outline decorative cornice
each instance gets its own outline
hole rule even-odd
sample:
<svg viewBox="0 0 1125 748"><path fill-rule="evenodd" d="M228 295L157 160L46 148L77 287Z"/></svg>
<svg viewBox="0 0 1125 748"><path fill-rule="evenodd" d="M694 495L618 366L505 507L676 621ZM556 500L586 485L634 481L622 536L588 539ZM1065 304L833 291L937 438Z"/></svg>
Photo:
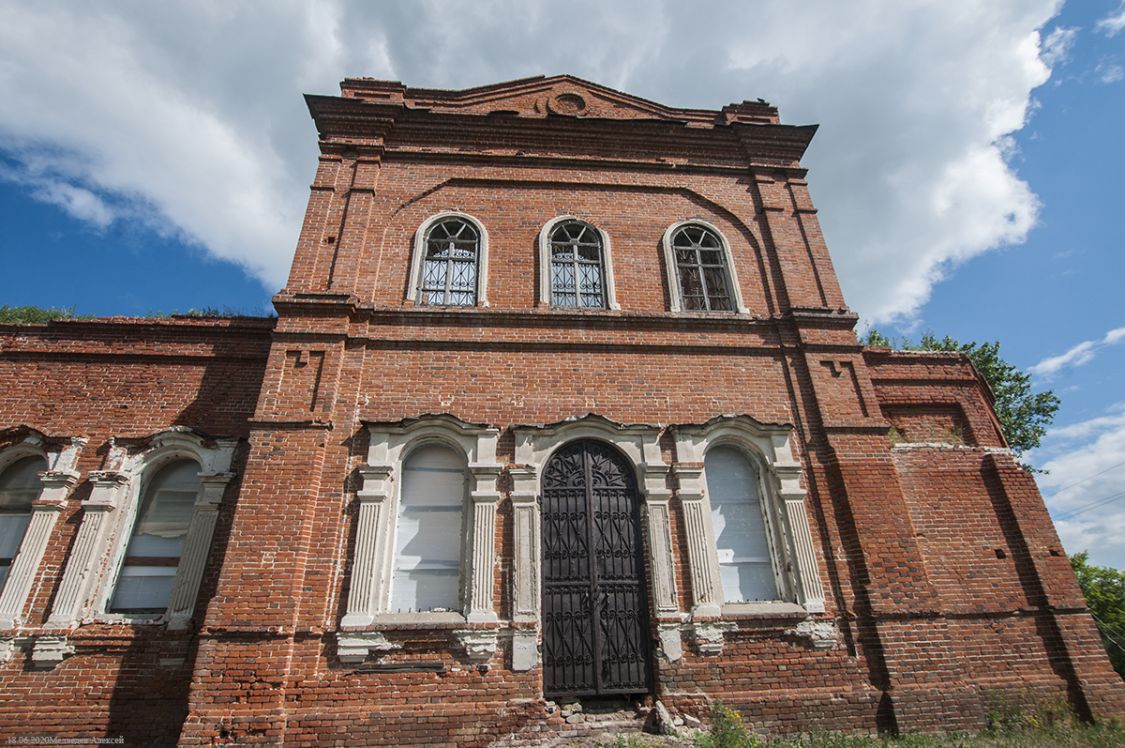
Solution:
<svg viewBox="0 0 1125 748"><path fill-rule="evenodd" d="M758 163L763 166L792 166L799 162L816 131L816 126L779 125L775 109L762 101L730 105L721 111L674 109L565 76L554 78L555 94L542 87L543 104L533 103L519 81L514 85L493 87L491 94L480 89L458 92L414 91L396 82L346 81L344 97L306 95L306 103L319 131L324 152L358 155L362 150L369 158L389 157L397 151L409 152L411 141L423 142L432 147L447 143L452 154L468 138L503 147L518 138L520 155L529 158L550 153L601 153L608 139L614 143L613 153L635 153L654 163L691 152L692 158L678 165L688 168L703 163ZM577 110L570 112L554 103L568 97ZM598 100L595 106L585 107L584 99ZM387 142L393 128L396 137Z"/></svg>

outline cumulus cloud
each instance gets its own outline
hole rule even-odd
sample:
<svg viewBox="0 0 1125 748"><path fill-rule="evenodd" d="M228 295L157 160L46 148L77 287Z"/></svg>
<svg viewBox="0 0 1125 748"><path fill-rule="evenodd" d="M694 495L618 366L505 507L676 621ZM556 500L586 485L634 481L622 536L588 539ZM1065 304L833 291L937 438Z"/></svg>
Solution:
<svg viewBox="0 0 1125 748"><path fill-rule="evenodd" d="M1050 472L1037 477L1063 543L1069 554L1089 549L1093 563L1125 569L1125 402L1111 407L1107 415L1049 430L1043 441L1043 447L1030 456L1033 463Z"/></svg>
<svg viewBox="0 0 1125 748"><path fill-rule="evenodd" d="M871 322L909 315L928 299L932 286L959 263L991 248L1022 242L1037 219L1038 200L1010 164L1011 138L1027 121L1032 93L1068 55L1075 29L1045 27L1058 10L1058 0L997 0L987 3L913 5L899 2L837 3L641 2L561 4L508 0L373 5L352 0L306 4L288 1L256 6L216 2L179 7L164 3L22 4L0 0L0 145L17 159L42 146L75 155L66 184L173 228L214 256L239 263L270 287L283 283L315 163L315 135L298 93L331 93L346 74L393 78L418 86L460 88L540 73L568 72L672 105L717 108L731 101L764 97L779 105L785 122L822 124L806 162L831 249L850 303Z"/></svg>
<svg viewBox="0 0 1125 748"><path fill-rule="evenodd" d="M1029 367L1028 371L1034 375L1046 379L1050 378L1063 369L1081 366L1094 359L1098 350L1125 340L1125 326L1109 330L1101 339L1083 341L1061 354L1046 358Z"/></svg>
<svg viewBox="0 0 1125 748"><path fill-rule="evenodd" d="M1125 2L1122 2L1117 9L1104 17L1097 22L1095 28L1109 36L1114 36L1125 28Z"/></svg>

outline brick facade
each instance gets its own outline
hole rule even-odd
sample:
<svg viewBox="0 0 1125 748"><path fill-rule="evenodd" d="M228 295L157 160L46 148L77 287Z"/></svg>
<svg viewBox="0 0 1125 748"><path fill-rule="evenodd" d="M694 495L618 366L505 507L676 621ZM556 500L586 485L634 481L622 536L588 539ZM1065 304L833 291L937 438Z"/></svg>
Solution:
<svg viewBox="0 0 1125 748"><path fill-rule="evenodd" d="M963 356L865 349L856 340L799 162L816 128L784 126L768 103L746 102L715 111L673 109L562 75L451 93L364 79L344 81L341 97L308 96L322 150L288 285L275 299L278 319L98 320L0 328L0 448L43 451L63 495L25 602L0 638L0 735L125 736L132 744L485 744L561 723L545 706L539 611L538 445L591 437L634 449L643 498L654 695L676 710L699 715L719 696L759 729L884 731L980 728L992 699L1063 693L1086 718L1125 717L1125 688L1110 667L1036 486L1005 448L986 386ZM104 616L104 587L127 527L99 536L88 569L70 571L88 515L128 512L128 465L173 443L202 454L233 444L198 592L185 626ZM464 579L466 611L396 617L377 592L390 557L375 550L403 466L374 458L417 432L473 445ZM700 459L711 442L738 438L775 447L758 465L777 508L774 562L789 591L776 603L725 605L708 590L716 565ZM541 296L540 230L558 216L574 216L609 238L617 309L559 309ZM473 306L426 306L410 283L420 225L444 211L471 217L488 237ZM671 311L678 276L664 247L666 229L693 220L721 235L745 311ZM73 620L57 617L68 578L84 583Z"/></svg>

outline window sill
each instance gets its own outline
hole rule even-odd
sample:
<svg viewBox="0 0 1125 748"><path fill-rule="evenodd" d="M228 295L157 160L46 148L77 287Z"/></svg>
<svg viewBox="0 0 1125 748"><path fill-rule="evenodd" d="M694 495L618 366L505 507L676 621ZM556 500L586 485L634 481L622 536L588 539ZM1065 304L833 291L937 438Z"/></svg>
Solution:
<svg viewBox="0 0 1125 748"><path fill-rule="evenodd" d="M464 615L456 612L414 612L410 613L388 613L377 615L371 625L365 628L384 630L401 629L405 630L418 629L445 629L462 628L468 625Z"/></svg>
<svg viewBox="0 0 1125 748"><path fill-rule="evenodd" d="M763 601L759 602L725 603L721 607L721 619L728 620L779 619L791 619L798 620L807 618L811 615L803 606L794 603L777 601Z"/></svg>
<svg viewBox="0 0 1125 748"><path fill-rule="evenodd" d="M163 625L167 623L167 613L102 613L95 616L90 620L85 622L104 624L131 625Z"/></svg>

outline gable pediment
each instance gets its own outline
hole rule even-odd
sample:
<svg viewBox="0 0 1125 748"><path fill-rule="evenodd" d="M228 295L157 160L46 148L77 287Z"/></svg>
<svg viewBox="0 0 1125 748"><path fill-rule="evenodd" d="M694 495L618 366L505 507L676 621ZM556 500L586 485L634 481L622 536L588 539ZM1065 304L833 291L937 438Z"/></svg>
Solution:
<svg viewBox="0 0 1125 748"><path fill-rule="evenodd" d="M716 111L673 108L568 75L540 76L462 90L449 90L410 88L400 83L367 79L346 79L341 86L344 97L382 103L399 104L408 109L478 115L504 115L533 118L544 118L553 116L633 120L657 120L681 123L694 122L711 124L725 120L722 113Z"/></svg>

